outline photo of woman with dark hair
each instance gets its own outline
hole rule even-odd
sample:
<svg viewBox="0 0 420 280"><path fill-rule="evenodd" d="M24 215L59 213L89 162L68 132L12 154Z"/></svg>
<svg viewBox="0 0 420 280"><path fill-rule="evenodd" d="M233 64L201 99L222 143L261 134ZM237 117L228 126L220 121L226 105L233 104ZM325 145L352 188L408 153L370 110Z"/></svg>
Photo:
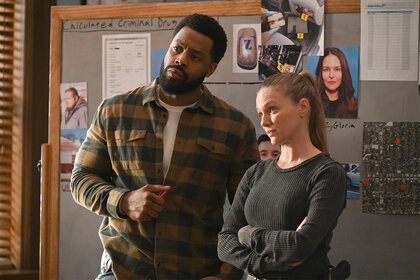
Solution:
<svg viewBox="0 0 420 280"><path fill-rule="evenodd" d="M324 56L319 58L315 71L316 83L320 93L325 112L325 116L328 118L357 118L357 112L358 108L350 68L347 58L343 51L335 47L329 47L324 50Z"/></svg>

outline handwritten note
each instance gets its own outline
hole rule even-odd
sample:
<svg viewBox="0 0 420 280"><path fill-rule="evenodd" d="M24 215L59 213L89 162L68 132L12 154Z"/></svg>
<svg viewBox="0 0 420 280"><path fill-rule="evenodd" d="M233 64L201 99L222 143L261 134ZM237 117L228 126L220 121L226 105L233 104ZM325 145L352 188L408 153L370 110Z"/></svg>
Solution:
<svg viewBox="0 0 420 280"><path fill-rule="evenodd" d="M330 132L333 130L342 129L355 129L356 127L356 125L355 124L351 122L337 121L329 122L331 121L326 121L327 130Z"/></svg>
<svg viewBox="0 0 420 280"><path fill-rule="evenodd" d="M63 22L63 32L78 32L107 31L128 31L132 30L139 31L139 27L143 31L173 30L182 18L162 18L152 18L130 19L105 19L83 20L68 20Z"/></svg>

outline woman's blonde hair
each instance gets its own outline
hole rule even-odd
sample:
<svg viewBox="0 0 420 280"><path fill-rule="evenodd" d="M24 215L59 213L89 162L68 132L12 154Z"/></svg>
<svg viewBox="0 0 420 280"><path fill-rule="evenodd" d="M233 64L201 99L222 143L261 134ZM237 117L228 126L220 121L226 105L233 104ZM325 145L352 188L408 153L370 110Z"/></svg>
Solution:
<svg viewBox="0 0 420 280"><path fill-rule="evenodd" d="M303 98L306 98L309 102L310 106L309 127L309 133L312 144L322 152L329 153L328 149L326 128L324 111L316 85L311 73L304 71L299 74L288 72L275 74L266 79L259 87L258 92L263 88L274 87L282 90L285 95L290 97L296 104Z"/></svg>

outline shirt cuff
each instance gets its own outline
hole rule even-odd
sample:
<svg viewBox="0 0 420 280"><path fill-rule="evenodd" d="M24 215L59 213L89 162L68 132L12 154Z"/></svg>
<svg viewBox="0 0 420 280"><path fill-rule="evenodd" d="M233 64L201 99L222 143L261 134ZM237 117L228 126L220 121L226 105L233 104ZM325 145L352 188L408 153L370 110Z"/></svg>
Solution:
<svg viewBox="0 0 420 280"><path fill-rule="evenodd" d="M114 188L116 189L112 189L109 193L107 204L107 210L110 216L121 219L128 219L128 216L123 213L120 209L120 206L121 200L124 194L130 191L129 189L125 188Z"/></svg>

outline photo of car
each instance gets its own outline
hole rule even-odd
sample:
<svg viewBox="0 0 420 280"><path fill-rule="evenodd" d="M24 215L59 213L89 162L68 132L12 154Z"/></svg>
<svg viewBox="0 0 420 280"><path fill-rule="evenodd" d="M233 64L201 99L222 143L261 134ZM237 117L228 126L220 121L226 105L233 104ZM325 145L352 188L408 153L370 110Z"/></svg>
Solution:
<svg viewBox="0 0 420 280"><path fill-rule="evenodd" d="M360 169L359 164L355 163L341 163L341 165L345 171L346 173L347 196L348 199L359 199L360 197Z"/></svg>

